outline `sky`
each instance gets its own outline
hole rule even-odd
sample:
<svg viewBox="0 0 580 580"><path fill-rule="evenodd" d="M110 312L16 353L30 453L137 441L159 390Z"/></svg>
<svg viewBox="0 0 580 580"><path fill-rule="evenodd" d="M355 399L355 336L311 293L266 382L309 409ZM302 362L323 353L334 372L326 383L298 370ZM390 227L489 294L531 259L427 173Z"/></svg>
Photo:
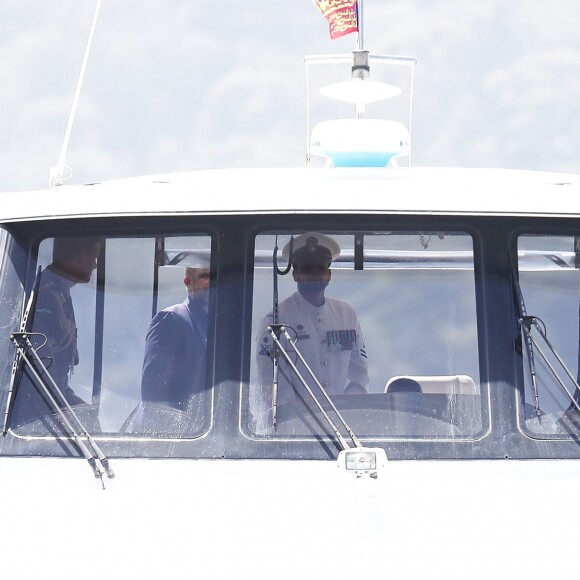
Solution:
<svg viewBox="0 0 580 580"><path fill-rule="evenodd" d="M139 175L227 167L304 166L306 153L306 79L304 55L351 52L355 47L355 34L330 41L327 23L310 0L103 0L66 159L73 173L68 183L84 183ZM412 164L419 166L499 167L580 173L580 2L575 0L364 0L364 46L372 53L416 57L412 112ZM38 189L48 186L49 169L58 159L97 0L0 0L0 192ZM351 117L354 111L326 103L317 94L319 79L310 82L311 123L331 115ZM371 116L384 113L408 123L407 90L397 101L366 113ZM408 81L402 71L372 66L371 78L399 84ZM348 68L330 72L339 76L329 82L348 79Z"/></svg>

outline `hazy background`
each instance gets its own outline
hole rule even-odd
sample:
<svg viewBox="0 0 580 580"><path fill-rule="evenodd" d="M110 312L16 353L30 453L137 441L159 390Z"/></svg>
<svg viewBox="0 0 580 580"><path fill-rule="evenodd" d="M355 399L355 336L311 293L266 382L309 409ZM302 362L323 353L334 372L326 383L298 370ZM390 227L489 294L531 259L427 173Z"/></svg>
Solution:
<svg viewBox="0 0 580 580"><path fill-rule="evenodd" d="M160 172L231 166L276 166L305 164L305 54L352 51L356 35L330 41L327 24L310 0L104 0L66 162L74 169L73 183ZM580 2L576 0L365 0L365 46L373 52L417 57L413 126L413 161L414 165L493 166L580 172ZM96 0L0 0L0 192L46 187L50 169L58 158Z"/></svg>

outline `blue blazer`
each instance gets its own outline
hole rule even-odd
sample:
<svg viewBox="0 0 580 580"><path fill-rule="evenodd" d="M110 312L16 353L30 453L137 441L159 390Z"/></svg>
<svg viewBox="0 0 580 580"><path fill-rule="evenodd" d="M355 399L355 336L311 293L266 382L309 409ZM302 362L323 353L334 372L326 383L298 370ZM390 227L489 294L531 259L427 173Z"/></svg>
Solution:
<svg viewBox="0 0 580 580"><path fill-rule="evenodd" d="M184 411L192 395L200 392L206 388L206 360L208 323L206 310L196 298L190 295L183 303L172 306L156 314L152 320L147 334L141 385L142 402L160 403Z"/></svg>

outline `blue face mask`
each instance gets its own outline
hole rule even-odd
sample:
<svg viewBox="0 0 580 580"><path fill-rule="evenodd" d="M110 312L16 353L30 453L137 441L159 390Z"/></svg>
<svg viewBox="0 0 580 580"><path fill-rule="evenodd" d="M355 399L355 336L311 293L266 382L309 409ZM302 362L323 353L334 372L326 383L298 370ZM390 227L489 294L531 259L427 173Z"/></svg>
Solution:
<svg viewBox="0 0 580 580"><path fill-rule="evenodd" d="M198 290L190 294L190 299L201 305L208 312L209 305L210 293L210 289Z"/></svg>
<svg viewBox="0 0 580 580"><path fill-rule="evenodd" d="M325 290L328 285L329 281L298 281L297 284L298 289L301 294L316 294L321 292Z"/></svg>

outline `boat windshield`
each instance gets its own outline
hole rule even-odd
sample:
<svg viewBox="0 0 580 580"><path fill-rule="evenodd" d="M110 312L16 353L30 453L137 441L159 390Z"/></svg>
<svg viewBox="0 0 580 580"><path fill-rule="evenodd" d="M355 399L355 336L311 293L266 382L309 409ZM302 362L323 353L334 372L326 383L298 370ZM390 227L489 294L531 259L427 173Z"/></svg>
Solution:
<svg viewBox="0 0 580 580"><path fill-rule="evenodd" d="M83 228L76 221L48 223L40 236L34 222L0 231L0 409L4 435L0 440L0 454L73 455L75 436L67 422L90 434L106 456L252 457L333 458L344 444L351 432L365 446L381 446L398 457L506 456L504 449L490 434L507 423L518 439L508 453L530 457L541 453L535 446L550 440L565 455L579 432L580 402L578 378L580 279L580 238L573 235L517 233L511 255L503 242L494 247L497 231L461 220L445 220L446 229L430 229L424 225L443 225L433 219L409 220L398 229L393 218L383 232L377 220L342 220L341 227L321 227L328 219L299 220L286 218L275 229L253 216L188 218L136 219L102 225L96 218Z"/></svg>
<svg viewBox="0 0 580 580"><path fill-rule="evenodd" d="M254 336L250 382L244 398L245 411L243 428L247 436L266 440L316 438L329 430L311 392L320 397L322 391L328 394L357 436L370 441L402 438L439 439L472 439L480 436L486 425L479 368L473 245L472 237L465 232L408 231L394 232L327 231L323 232L266 232L256 237L253 303ZM272 335L272 324L282 324L289 332L279 347Z"/></svg>

